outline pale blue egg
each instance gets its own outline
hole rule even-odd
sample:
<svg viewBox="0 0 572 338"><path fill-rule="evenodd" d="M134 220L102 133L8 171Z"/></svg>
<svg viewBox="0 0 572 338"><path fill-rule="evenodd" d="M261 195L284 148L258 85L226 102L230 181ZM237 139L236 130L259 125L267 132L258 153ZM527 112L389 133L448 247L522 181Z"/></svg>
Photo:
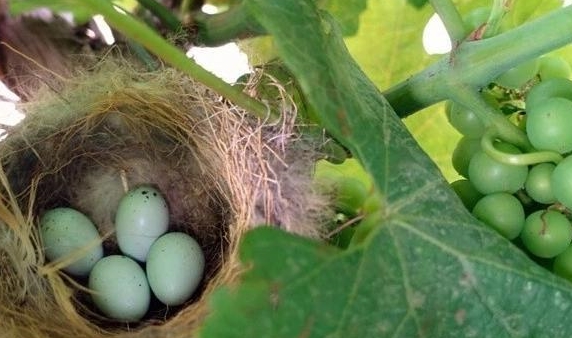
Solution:
<svg viewBox="0 0 572 338"><path fill-rule="evenodd" d="M87 276L98 260L102 258L103 254L103 249L101 243L101 238L96 227L89 218L82 213L74 209L61 207L49 210L40 218L40 235L45 255L48 260L53 261L60 259L72 259L70 264L63 268L64 271L77 276Z"/></svg>
<svg viewBox="0 0 572 338"><path fill-rule="evenodd" d="M147 313L150 303L151 293L144 270L139 265L136 261L126 256L120 255L112 255L103 258L95 265L89 277L88 287L92 291L91 296L96 306L102 313L111 318L122 321L131 322L140 320Z"/></svg>
<svg viewBox="0 0 572 338"><path fill-rule="evenodd" d="M166 232L168 228L169 218L169 212L167 204L160 192L151 186L141 186L128 192L120 201L115 218L116 236L119 248L124 254L142 262L145 261L151 244L160 236Z"/></svg>
<svg viewBox="0 0 572 338"><path fill-rule="evenodd" d="M198 243L190 236L184 233L178 232L172 232L164 235L155 241L151 247L147 259L146 272L150 287L157 298L165 304L173 306L182 304L191 297L202 279L205 263L204 255Z"/></svg>

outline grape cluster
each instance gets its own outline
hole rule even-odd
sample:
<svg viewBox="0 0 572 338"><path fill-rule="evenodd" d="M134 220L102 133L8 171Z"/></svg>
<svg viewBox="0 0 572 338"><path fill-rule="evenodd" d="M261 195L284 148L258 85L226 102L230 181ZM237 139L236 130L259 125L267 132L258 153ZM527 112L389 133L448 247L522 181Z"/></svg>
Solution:
<svg viewBox="0 0 572 338"><path fill-rule="evenodd" d="M503 136L490 124L485 124L474 112L455 102L448 102L446 109L447 117L452 126L463 135L452 154L452 165L463 178L450 184L463 203L478 219L521 247L533 258L551 265L555 273L572 280L572 96L571 66L564 60L552 54L519 65L500 76L480 93L488 104L524 132L531 146L527 149L522 149L503 140Z"/></svg>

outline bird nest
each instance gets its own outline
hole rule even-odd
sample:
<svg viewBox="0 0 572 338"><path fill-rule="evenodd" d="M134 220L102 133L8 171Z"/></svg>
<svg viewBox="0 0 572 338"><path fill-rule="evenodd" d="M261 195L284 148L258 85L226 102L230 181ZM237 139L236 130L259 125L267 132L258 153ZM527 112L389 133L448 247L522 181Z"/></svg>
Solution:
<svg viewBox="0 0 572 338"><path fill-rule="evenodd" d="M276 226L291 232L314 238L320 237L328 202L312 190L311 172L316 153L311 150L313 145L296 134L294 106L286 103L278 123L258 119L214 94L207 88L172 69L147 72L111 62L104 62L72 78L58 81L38 92L35 98L21 107L26 114L24 121L8 131L0 147L0 332L11 337L85 337L124 336L183 337L192 335L209 312L206 300L216 287L235 282L243 269L237 259L237 249L241 236L248 230L260 224ZM155 304L142 321L127 324L105 318L92 305L85 281L62 273L62 262L46 261L38 232L38 218L45 210L63 206L73 207L90 217L103 237L103 246L107 255L118 251L114 235L114 214L120 199L127 189L141 184L151 184L164 193L170 212L170 231L182 231L194 237L205 253L206 265L203 280L191 299L181 306L169 307Z"/></svg>

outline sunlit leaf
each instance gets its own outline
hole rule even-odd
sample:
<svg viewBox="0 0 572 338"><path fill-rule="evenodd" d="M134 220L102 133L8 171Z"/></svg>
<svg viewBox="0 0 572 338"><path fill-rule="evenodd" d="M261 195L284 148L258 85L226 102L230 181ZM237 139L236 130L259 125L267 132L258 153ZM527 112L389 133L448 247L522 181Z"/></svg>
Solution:
<svg viewBox="0 0 572 338"><path fill-rule="evenodd" d="M360 16L367 6L368 0L320 0L320 6L329 11L341 26L342 34L348 36L356 34L359 27Z"/></svg>

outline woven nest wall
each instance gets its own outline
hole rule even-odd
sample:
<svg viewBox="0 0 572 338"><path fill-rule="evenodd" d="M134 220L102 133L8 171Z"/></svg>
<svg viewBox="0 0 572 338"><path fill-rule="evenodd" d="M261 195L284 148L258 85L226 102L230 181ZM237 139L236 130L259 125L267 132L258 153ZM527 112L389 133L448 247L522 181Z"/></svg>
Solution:
<svg viewBox="0 0 572 338"><path fill-rule="evenodd" d="M311 190L311 168L316 155L313 145L295 134L295 109L290 105L284 105L283 119L275 123L259 120L216 96L203 86L169 68L147 73L107 61L79 76L52 84L22 107L27 116L21 124L8 131L6 139L0 142L0 333L10 337L94 337L111 336L158 337L190 337L208 313L206 299L216 286L234 282L242 271L235 254L243 232L259 224L271 224L302 235L317 238L321 235L321 223L328 213L327 200ZM155 306L141 322L127 324L114 322L99 315L90 302L84 281L70 277L60 270L61 266L45 259L38 233L38 217L47 209L68 205L83 212L93 220L103 238L106 255L118 250L113 234L113 218L118 202L127 189L144 183L154 185L165 195L170 211L170 231L183 231L193 236L204 250L206 259L205 277L191 299L179 307Z"/></svg>

